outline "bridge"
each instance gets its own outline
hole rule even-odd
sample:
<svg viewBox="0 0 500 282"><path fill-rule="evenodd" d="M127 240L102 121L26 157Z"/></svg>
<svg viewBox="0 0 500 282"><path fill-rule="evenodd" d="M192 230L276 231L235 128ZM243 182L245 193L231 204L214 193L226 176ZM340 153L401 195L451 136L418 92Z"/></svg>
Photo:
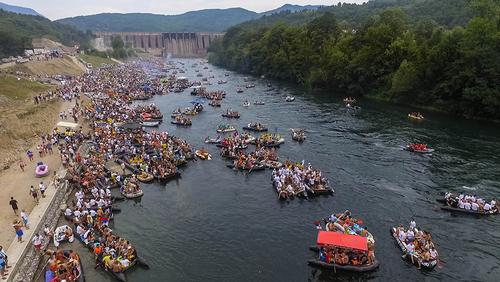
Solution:
<svg viewBox="0 0 500 282"><path fill-rule="evenodd" d="M94 41L94 47L99 50L104 50L112 48L112 38L116 36L120 36L125 44L142 51L164 56L170 55L174 57L203 57L207 55L208 48L214 39L224 36L224 33L179 32L171 33L149 33L127 32L95 32L96 39Z"/></svg>

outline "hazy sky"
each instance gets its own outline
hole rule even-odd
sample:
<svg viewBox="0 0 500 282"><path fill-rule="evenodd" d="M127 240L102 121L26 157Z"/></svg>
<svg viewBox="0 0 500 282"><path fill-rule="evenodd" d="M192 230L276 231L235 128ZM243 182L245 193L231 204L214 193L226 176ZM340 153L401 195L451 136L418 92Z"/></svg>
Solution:
<svg viewBox="0 0 500 282"><path fill-rule="evenodd" d="M122 13L139 12L163 14L178 14L195 10L214 8L221 8L240 7L257 12L261 12L273 9L281 6L287 3L303 5L311 4L320 5L331 5L340 1L336 0L286 0L282 1L278 0L0 0L0 1L8 4L32 8L52 20L57 19L81 15L87 15L108 12ZM345 0L339 2L362 3L369 0Z"/></svg>

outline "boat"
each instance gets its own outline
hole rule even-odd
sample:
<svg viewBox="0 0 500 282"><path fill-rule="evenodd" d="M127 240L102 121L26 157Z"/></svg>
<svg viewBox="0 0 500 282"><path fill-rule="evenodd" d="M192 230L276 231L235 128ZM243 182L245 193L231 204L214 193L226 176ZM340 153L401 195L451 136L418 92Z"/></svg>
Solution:
<svg viewBox="0 0 500 282"><path fill-rule="evenodd" d="M54 246L57 248L60 244L61 242L66 241L70 242L71 244L74 240L74 236L73 231L68 225L64 225L56 228L54 232L53 239Z"/></svg>
<svg viewBox="0 0 500 282"><path fill-rule="evenodd" d="M420 256L414 255L413 254L413 259L412 261L412 256L408 255L407 255L403 258L405 258L409 261L418 266L419 265L428 269L433 269L437 264L438 260L436 259L428 261L424 261ZM397 234L397 230L396 227L392 227L390 231L393 237L400 248L404 254L407 254L407 248L404 242L401 242L401 241Z"/></svg>
<svg viewBox="0 0 500 282"><path fill-rule="evenodd" d="M226 112L222 114L222 117L231 118L240 118L240 114L236 111L231 111L230 110L226 111Z"/></svg>
<svg viewBox="0 0 500 282"><path fill-rule="evenodd" d="M171 123L179 126L190 126L192 125L192 121L189 119L175 119L177 120L172 120Z"/></svg>
<svg viewBox="0 0 500 282"><path fill-rule="evenodd" d="M287 101L285 102L291 102L295 101L295 97L291 96L287 96L285 100Z"/></svg>
<svg viewBox="0 0 500 282"><path fill-rule="evenodd" d="M154 176L151 174L146 172L142 172L136 176L138 180L144 183L149 183L153 181L154 180Z"/></svg>
<svg viewBox="0 0 500 282"><path fill-rule="evenodd" d="M256 101L255 100L254 105L265 105L265 102L261 101Z"/></svg>
<svg viewBox="0 0 500 282"><path fill-rule="evenodd" d="M246 89L253 88L255 87L255 84L251 83L249 84L248 84L244 87L248 88Z"/></svg>
<svg viewBox="0 0 500 282"><path fill-rule="evenodd" d="M142 121L141 124L142 126L147 127L158 127L160 122L158 121Z"/></svg>
<svg viewBox="0 0 500 282"><path fill-rule="evenodd" d="M245 101L242 105L244 107L249 107L250 106L250 102L249 101Z"/></svg>
<svg viewBox="0 0 500 282"><path fill-rule="evenodd" d="M207 144L219 144L221 142L222 138L219 136L216 138L211 138L209 137L205 138L204 142Z"/></svg>
<svg viewBox="0 0 500 282"><path fill-rule="evenodd" d="M221 107L221 102L217 100L214 99L210 101L209 104L210 106L215 107Z"/></svg>
<svg viewBox="0 0 500 282"><path fill-rule="evenodd" d="M273 169L277 169L283 167L283 164L281 162L268 160L264 160L260 162L262 164L268 168Z"/></svg>
<svg viewBox="0 0 500 282"><path fill-rule="evenodd" d="M417 112L413 112L413 113L408 114L408 118L410 118L412 120L419 121L423 121L425 119L423 115L421 113Z"/></svg>
<svg viewBox="0 0 500 282"><path fill-rule="evenodd" d="M212 159L211 154L203 150L196 150L195 153L196 156L203 160L210 160Z"/></svg>
<svg viewBox="0 0 500 282"><path fill-rule="evenodd" d="M349 258L347 258L347 263L341 264L332 261L331 256L325 254L330 252L334 255L333 251L343 250L345 252L352 252L360 256L368 257L369 253L368 242L366 237L337 232L323 231L319 231L317 238L317 246L313 246L309 248L311 251L318 252L318 257L314 259L310 259L306 262L310 265L329 269L353 272L368 272L376 270L380 264L379 262L375 257L372 263L356 265L349 263Z"/></svg>
<svg viewBox="0 0 500 282"><path fill-rule="evenodd" d="M452 212L456 212L481 216L482 215L498 215L499 213L499 209L497 204L495 202L495 206L490 205L491 209L489 211L485 211L481 209L475 210L462 208L458 206L459 202L459 201L458 197L454 196L450 193L448 199L446 198L442 198L436 199L436 201L442 204L441 209L444 210Z"/></svg>
<svg viewBox="0 0 500 282"><path fill-rule="evenodd" d="M44 177L48 175L49 173L49 167L48 165L43 163L44 162L38 162L37 165L35 169L35 173L36 177Z"/></svg>
<svg viewBox="0 0 500 282"><path fill-rule="evenodd" d="M237 93L242 93L245 91L243 89L239 88L237 89Z"/></svg>
<svg viewBox="0 0 500 282"><path fill-rule="evenodd" d="M259 132L264 132L268 131L268 128L263 125L259 123L249 123L248 125L243 127L244 130Z"/></svg>
<svg viewBox="0 0 500 282"><path fill-rule="evenodd" d="M435 150L431 148L428 148L427 145L423 144L408 144L404 149L411 152L424 154L428 154L434 152Z"/></svg>
<svg viewBox="0 0 500 282"><path fill-rule="evenodd" d="M344 98L343 101L344 103L349 104L353 104L357 102L356 99L355 99L351 97L346 97L348 98Z"/></svg>
<svg viewBox="0 0 500 282"><path fill-rule="evenodd" d="M73 279L70 281L81 282L85 282L85 277L81 259L79 255L75 252L71 250L64 250L64 256L67 258L71 257L70 256L70 251L76 254L79 259L78 260L78 265L74 265L73 269L73 273L75 273L75 269L78 276ZM69 281L59 278L57 272L53 272L49 267L49 265L48 264L45 268L45 281ZM66 262L59 262L62 263L68 263ZM68 262L70 261L68 258Z"/></svg>
<svg viewBox="0 0 500 282"><path fill-rule="evenodd" d="M227 164L226 166L235 170L250 171L258 171L265 170L266 168L264 165L260 164L255 164L250 168L245 168L237 167L233 164Z"/></svg>
<svg viewBox="0 0 500 282"><path fill-rule="evenodd" d="M217 129L216 131L219 133L223 133L232 132L236 130L232 125L220 125Z"/></svg>
<svg viewBox="0 0 500 282"><path fill-rule="evenodd" d="M224 80L219 80L218 83L219 85L224 84L226 84L228 82Z"/></svg>
<svg viewBox="0 0 500 282"><path fill-rule="evenodd" d="M171 173L167 175L161 176L159 175L155 175L155 179L160 182L164 183L177 178L181 176L181 175L178 171Z"/></svg>
<svg viewBox="0 0 500 282"><path fill-rule="evenodd" d="M138 198L143 196L143 191L139 186L138 184L131 181L126 181L126 183L122 187L120 190L121 193L125 198L130 199Z"/></svg>
<svg viewBox="0 0 500 282"><path fill-rule="evenodd" d="M292 138L292 139L299 142L303 142L306 138L305 131L302 129L291 129L292 133L291 132Z"/></svg>

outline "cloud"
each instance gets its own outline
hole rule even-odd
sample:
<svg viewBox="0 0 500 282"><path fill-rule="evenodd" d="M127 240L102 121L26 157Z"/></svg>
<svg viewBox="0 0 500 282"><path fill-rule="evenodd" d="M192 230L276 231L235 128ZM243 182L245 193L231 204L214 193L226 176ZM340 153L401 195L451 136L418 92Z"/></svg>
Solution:
<svg viewBox="0 0 500 282"><path fill-rule="evenodd" d="M340 1L324 0L254 0L250 1L246 0L185 0L181 1L177 0L3 0L10 4L32 8L52 20L57 19L82 15L88 15L100 13L147 13L166 14L173 15L195 10L221 8L241 7L252 11L261 12L276 8L288 3L302 5L314 4L319 5L331 5ZM365 2L368 0L348 0L340 2L360 3Z"/></svg>

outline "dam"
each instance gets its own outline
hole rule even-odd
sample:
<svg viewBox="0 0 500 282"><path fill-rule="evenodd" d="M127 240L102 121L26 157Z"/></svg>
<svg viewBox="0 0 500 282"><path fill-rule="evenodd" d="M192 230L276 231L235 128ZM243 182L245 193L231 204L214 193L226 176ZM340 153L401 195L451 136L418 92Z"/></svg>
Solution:
<svg viewBox="0 0 500 282"><path fill-rule="evenodd" d="M188 58L205 57L209 47L214 39L222 37L225 33L185 32L168 32L162 33L142 32L95 32L94 47L99 50L104 50L112 48L112 39L117 36L120 36L125 44L139 50L157 55L165 56L169 56L181 58Z"/></svg>

